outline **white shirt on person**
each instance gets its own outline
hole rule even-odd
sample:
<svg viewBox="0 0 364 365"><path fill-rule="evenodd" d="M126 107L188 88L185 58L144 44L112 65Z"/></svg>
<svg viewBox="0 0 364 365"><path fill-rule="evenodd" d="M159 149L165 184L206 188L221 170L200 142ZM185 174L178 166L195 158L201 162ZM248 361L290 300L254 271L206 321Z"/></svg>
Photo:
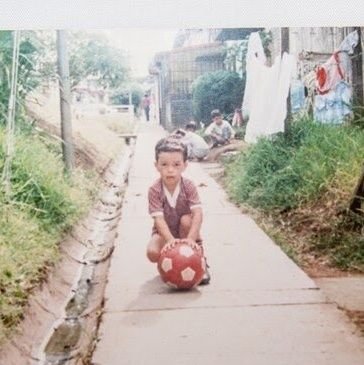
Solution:
<svg viewBox="0 0 364 365"><path fill-rule="evenodd" d="M235 132L228 121L224 120L223 120L221 125L218 125L214 122L213 122L209 125L205 131L206 136L207 135L212 135L210 134L214 133L218 135L221 136L223 135L223 131L225 128L229 129L231 134L231 138L234 138L235 134Z"/></svg>
<svg viewBox="0 0 364 365"><path fill-rule="evenodd" d="M204 149L204 148L208 149L209 148L207 143L206 142L202 137L195 133L194 132L186 131L186 135L182 139L185 144L189 145L193 148Z"/></svg>
<svg viewBox="0 0 364 365"><path fill-rule="evenodd" d="M186 131L186 135L182 138L183 143L187 145L188 151L188 156L191 157L202 157L206 156L209 150L209 147L205 140L202 137L195 133L190 131Z"/></svg>

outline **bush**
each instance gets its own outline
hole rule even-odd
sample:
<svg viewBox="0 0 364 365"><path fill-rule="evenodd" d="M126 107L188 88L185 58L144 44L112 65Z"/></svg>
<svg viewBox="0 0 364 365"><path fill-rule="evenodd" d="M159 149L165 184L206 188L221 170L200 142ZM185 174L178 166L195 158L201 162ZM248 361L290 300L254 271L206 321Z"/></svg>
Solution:
<svg viewBox="0 0 364 365"><path fill-rule="evenodd" d="M48 148L41 142L37 136L29 134L27 135L18 134L16 139L15 154L12 165L11 180L12 187L11 198L12 203L25 208L43 224L46 229L64 229L74 223L74 218L78 215L80 207L84 207L87 200L87 193L79 192L77 184L85 184L85 187L92 188L87 184L87 180L76 172L73 178L64 176L63 171L63 163L61 159L61 155L55 155L49 152ZM0 161L4 162L3 150L0 153ZM3 133L0 137L1 144L3 144ZM0 163L0 175L3 168L2 163ZM77 181L78 178L84 181ZM30 139L33 143L28 143Z"/></svg>
<svg viewBox="0 0 364 365"><path fill-rule="evenodd" d="M213 109L219 109L224 114L233 113L235 108L240 108L242 103L245 80L242 80L237 73L223 70L221 70L214 72L205 74L196 79L192 86L193 100L193 113L196 120L206 123L210 122L211 119L210 114Z"/></svg>
<svg viewBox="0 0 364 365"><path fill-rule="evenodd" d="M341 127L317 124L307 119L293 122L286 137L282 134L270 139L262 138L246 152L239 155L227 168L227 179L228 189L232 197L239 202L244 202L252 206L266 211L275 210L284 210L296 207L300 204L319 197L325 190L335 185L347 190L353 189L361 168L362 160L364 153L364 131L353 127Z"/></svg>
<svg viewBox="0 0 364 365"><path fill-rule="evenodd" d="M117 105L128 105L129 103L129 94L131 90L132 96L132 103L134 106L134 112L136 112L141 102L143 96L143 92L142 88L138 85L132 85L129 90L125 87L122 87L113 91L110 98L111 103Z"/></svg>

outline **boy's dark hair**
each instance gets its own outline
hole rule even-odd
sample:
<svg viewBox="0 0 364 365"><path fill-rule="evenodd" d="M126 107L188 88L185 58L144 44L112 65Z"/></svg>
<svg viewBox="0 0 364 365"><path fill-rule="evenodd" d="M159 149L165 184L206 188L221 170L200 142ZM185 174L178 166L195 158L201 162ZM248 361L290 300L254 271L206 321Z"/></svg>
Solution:
<svg viewBox="0 0 364 365"><path fill-rule="evenodd" d="M177 139L182 138L186 135L186 132L180 128L176 130L170 134L168 138L173 138Z"/></svg>
<svg viewBox="0 0 364 365"><path fill-rule="evenodd" d="M214 119L216 117L222 116L222 115L219 109L216 109L212 111L211 114L211 118Z"/></svg>
<svg viewBox="0 0 364 365"><path fill-rule="evenodd" d="M196 131L195 130L197 129L197 125L195 121L190 121L186 124L185 129Z"/></svg>
<svg viewBox="0 0 364 365"><path fill-rule="evenodd" d="M187 146L179 140L175 138L167 137L158 141L155 147L155 158L157 162L158 160L159 154L163 152L178 152L182 153L184 162L188 161L187 160L188 153Z"/></svg>

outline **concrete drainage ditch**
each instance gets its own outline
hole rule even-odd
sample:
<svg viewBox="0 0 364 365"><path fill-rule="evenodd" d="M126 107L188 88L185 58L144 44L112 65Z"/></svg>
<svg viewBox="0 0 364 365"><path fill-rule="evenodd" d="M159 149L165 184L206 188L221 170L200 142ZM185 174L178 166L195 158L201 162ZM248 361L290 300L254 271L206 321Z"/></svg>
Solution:
<svg viewBox="0 0 364 365"><path fill-rule="evenodd" d="M61 259L52 272L46 283L31 298L18 334L7 343L0 352L0 365L59 365L64 364L71 365L88 364L94 347L96 343L98 325L103 305L103 298L110 258L117 235L117 228L121 215L121 209L123 196L133 153L133 143L124 149L122 156L113 163L104 175L105 186L96 204L86 219L75 227L70 234L60 245Z"/></svg>

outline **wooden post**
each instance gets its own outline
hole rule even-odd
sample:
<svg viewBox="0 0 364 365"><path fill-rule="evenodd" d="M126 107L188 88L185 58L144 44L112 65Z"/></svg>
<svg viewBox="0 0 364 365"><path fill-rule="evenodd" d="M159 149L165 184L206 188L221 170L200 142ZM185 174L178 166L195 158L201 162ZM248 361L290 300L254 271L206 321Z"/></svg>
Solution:
<svg viewBox="0 0 364 365"><path fill-rule="evenodd" d="M58 57L57 61L59 78L60 96L61 124L61 136L63 141L62 145L63 157L66 169L69 172L74 168L74 150L72 138L71 108L71 95L69 71L69 65L67 49L67 35L65 30L57 30L57 47Z"/></svg>
<svg viewBox="0 0 364 365"><path fill-rule="evenodd" d="M359 107L364 107L363 79L363 58L362 54L361 35L361 27L354 27L353 29L357 31L359 35L359 40L358 44L355 48L352 62L353 78L353 96L354 106Z"/></svg>
<svg viewBox="0 0 364 365"><path fill-rule="evenodd" d="M359 177L359 179L356 187L354 191L353 197L350 204L350 210L356 213L359 213L364 214L364 166L362 172L360 179Z"/></svg>
<svg viewBox="0 0 364 365"><path fill-rule="evenodd" d="M282 57L284 52L289 53L289 28L287 27L282 27L281 30L281 55ZM291 117L291 108L290 89L288 94L287 101L287 113L286 118L284 124L284 133L286 133L288 128L289 121Z"/></svg>
<svg viewBox="0 0 364 365"><path fill-rule="evenodd" d="M357 30L359 37L359 41L357 46L355 47L354 52L352 65L353 73L353 96L354 106L364 108L363 79L363 59L362 55L361 34L361 28L355 26L353 30ZM350 210L356 213L364 214L364 166L356 187L354 191L353 197L350 204ZM360 110L360 114L364 114L364 110Z"/></svg>

